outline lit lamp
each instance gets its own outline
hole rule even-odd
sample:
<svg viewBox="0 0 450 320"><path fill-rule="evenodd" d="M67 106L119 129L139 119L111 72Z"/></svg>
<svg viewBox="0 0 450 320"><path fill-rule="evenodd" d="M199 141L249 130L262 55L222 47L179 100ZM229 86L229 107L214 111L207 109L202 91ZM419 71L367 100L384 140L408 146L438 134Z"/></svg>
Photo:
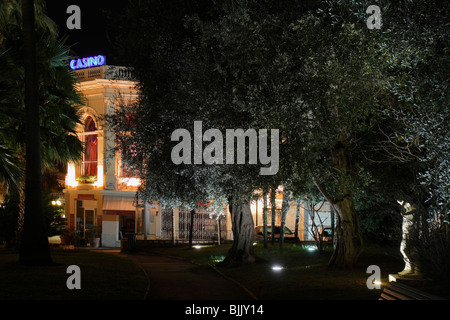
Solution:
<svg viewBox="0 0 450 320"><path fill-rule="evenodd" d="M62 205L60 204L62 204L60 200L55 200L57 201L53 200L51 203L53 204L51 205L60 206Z"/></svg>
<svg viewBox="0 0 450 320"><path fill-rule="evenodd" d="M62 203L59 199L58 200L54 200L51 202L53 206L56 206L61 207ZM59 208L58 210L60 213L62 218L65 218L64 210L63 208Z"/></svg>

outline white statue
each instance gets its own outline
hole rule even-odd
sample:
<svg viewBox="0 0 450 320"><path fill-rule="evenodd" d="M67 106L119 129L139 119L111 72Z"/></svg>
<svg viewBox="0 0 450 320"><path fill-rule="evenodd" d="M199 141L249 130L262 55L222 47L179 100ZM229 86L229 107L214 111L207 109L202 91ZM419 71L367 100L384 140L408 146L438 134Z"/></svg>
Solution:
<svg viewBox="0 0 450 320"><path fill-rule="evenodd" d="M416 209L408 203L398 201L399 204L401 204L402 208L401 212L403 217L402 226L402 239L400 249L402 255L404 260L405 264L404 270L398 273L399 277L414 278L421 278L422 276L417 261L417 254L414 249L409 245L410 241L410 237L415 233L417 226L415 223L415 219Z"/></svg>

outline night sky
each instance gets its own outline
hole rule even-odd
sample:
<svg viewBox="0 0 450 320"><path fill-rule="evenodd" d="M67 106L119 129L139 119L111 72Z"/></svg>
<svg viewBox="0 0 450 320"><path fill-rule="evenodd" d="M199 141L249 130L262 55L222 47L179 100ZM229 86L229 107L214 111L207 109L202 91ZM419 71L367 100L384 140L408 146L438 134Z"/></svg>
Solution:
<svg viewBox="0 0 450 320"><path fill-rule="evenodd" d="M127 0L118 1L104 0L47 0L47 13L50 18L58 24L61 36L65 35L69 36L68 43L72 48L73 54L79 57L95 56L101 54L106 56L106 63L114 65L125 65L123 61L119 61L108 41L108 30L107 26L108 22L104 10L110 10L115 13L120 14L128 4ZM66 25L66 21L72 15L66 13L67 9L70 5L78 5L81 10L81 30L69 30Z"/></svg>

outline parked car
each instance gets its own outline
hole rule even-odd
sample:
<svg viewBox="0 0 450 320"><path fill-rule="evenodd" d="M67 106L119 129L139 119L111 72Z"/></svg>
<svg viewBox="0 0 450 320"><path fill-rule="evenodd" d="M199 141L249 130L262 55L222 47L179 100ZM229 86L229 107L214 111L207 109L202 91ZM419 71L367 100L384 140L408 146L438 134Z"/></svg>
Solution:
<svg viewBox="0 0 450 320"><path fill-rule="evenodd" d="M56 236L48 237L48 241L50 246L57 246L62 244L61 237L61 235L54 235Z"/></svg>
<svg viewBox="0 0 450 320"><path fill-rule="evenodd" d="M255 229L255 240L258 241L263 241L264 239L264 226L257 226ZM290 229L285 226L284 231L284 241L295 241L295 233L293 233ZM281 226L275 226L274 229L274 237L277 242L280 238L281 230ZM267 238L271 240L272 232L272 226L268 225L267 228Z"/></svg>
<svg viewBox="0 0 450 320"><path fill-rule="evenodd" d="M333 235L332 228L330 227L325 227L323 228L319 228L316 232L315 237L318 241L320 238L321 233L322 235L322 241L327 242L332 241L333 239Z"/></svg>

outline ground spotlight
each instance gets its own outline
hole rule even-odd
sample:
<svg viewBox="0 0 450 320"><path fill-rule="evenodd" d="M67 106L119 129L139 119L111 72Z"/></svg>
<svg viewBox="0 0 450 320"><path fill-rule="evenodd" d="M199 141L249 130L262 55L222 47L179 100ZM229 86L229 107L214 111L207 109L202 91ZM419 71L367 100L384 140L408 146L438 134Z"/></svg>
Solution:
<svg viewBox="0 0 450 320"><path fill-rule="evenodd" d="M274 265L273 267L272 265L272 270L276 272L279 272L283 270L285 268L279 265Z"/></svg>

